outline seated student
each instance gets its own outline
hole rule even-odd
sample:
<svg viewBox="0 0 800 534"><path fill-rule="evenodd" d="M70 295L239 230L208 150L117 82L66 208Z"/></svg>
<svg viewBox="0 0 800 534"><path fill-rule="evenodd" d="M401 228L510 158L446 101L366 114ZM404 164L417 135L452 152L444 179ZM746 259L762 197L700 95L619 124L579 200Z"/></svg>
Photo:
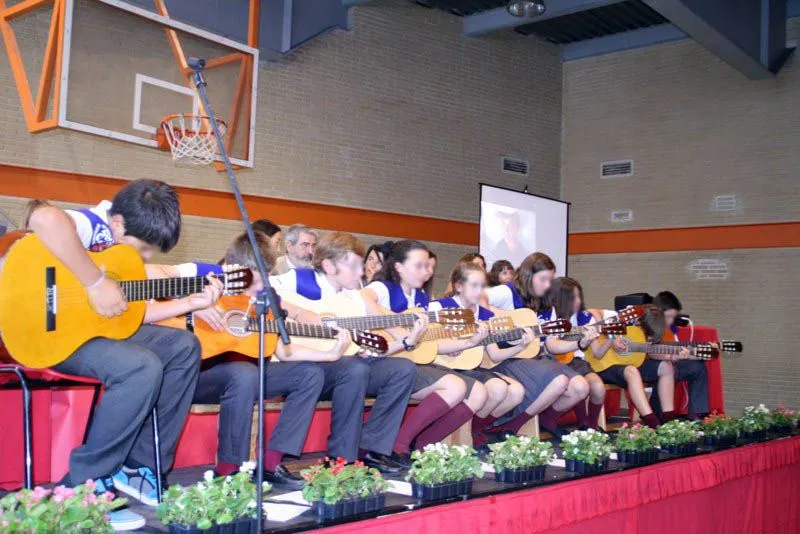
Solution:
<svg viewBox="0 0 800 534"><path fill-rule="evenodd" d="M370 283L376 273L382 269L384 260L390 251L393 245L393 241L387 241L381 244L373 244L367 249L363 264L363 273L361 286L364 287Z"/></svg>
<svg viewBox="0 0 800 534"><path fill-rule="evenodd" d="M333 399L333 415L327 453L332 457L342 457L351 462L360 458L368 465L387 473L395 473L407 468L408 462L397 463L400 458L392 457L392 447L407 407L416 372L414 363L402 358L376 357L346 357L337 362L320 364L325 374L325 383L321 397ZM280 276L271 278L272 285L281 296L299 295L313 301L324 301L341 292L359 289L362 272L364 246L356 237L343 232L330 232L320 239L314 254L313 269L296 269ZM314 322L315 314L284 301L289 317L301 321ZM427 316L421 315L404 342L414 345L427 327ZM358 292L345 293L360 308L359 315L376 314L381 312L369 307ZM367 422L363 424L364 398L368 395L376 398ZM403 342L397 341L390 344L385 357L404 350ZM302 344L302 339L294 338L292 345Z"/></svg>
<svg viewBox="0 0 800 534"><path fill-rule="evenodd" d="M504 284L513 281L515 272L512 264L507 260L499 260L494 262L488 276L488 285L492 287Z"/></svg>
<svg viewBox="0 0 800 534"><path fill-rule="evenodd" d="M475 379L484 385L487 391L487 399L483 407L472 418L472 432L473 446L478 447L488 444L488 439L483 431L495 421L519 405L524 396L524 388L516 379L482 368L457 372ZM437 311L443 308L464 308L474 310L476 319L486 321L494 317L494 313L479 305L482 293L486 286L486 272L479 266L472 263L458 263L451 273L450 282L454 289L454 294L429 303L429 311ZM512 346L506 343L488 345L485 350L493 361L499 362L517 355L534 339L533 332L528 328L517 346ZM441 429L445 437L452 432L444 433L448 429Z"/></svg>
<svg viewBox="0 0 800 534"><path fill-rule="evenodd" d="M675 382L688 381L688 413L691 418L701 419L709 413L709 397L708 374L705 362L698 360L683 360L674 362ZM664 314L666 325L669 331L665 336L665 341L678 341L678 330L674 323L676 317L682 310L681 302L673 292L663 291L654 296L653 304L661 309ZM650 399L651 406L656 413L661 413L661 407L658 396L654 392Z"/></svg>
<svg viewBox="0 0 800 534"><path fill-rule="evenodd" d="M302 477L290 471L281 463L284 455L300 456L318 399L324 386L324 371L313 362L337 362L351 342L348 331L340 330L336 343L327 353L316 352L295 342L285 347L279 339L274 355L283 363L267 362L265 398L284 397L283 410L265 448L264 465L264 479L272 484L292 489L300 489L304 484ZM203 362L193 403L220 403L217 462L214 470L218 476L228 475L236 471L241 464L249 459L253 407L258 397L258 369L253 360L236 361L236 354L227 354ZM247 233L237 236L225 254L225 263L241 265L253 269L254 282L244 295L254 296L263 286ZM223 330L224 319L216 307L194 312L194 321L202 320L217 331ZM267 270L271 270L275 259L267 236L259 232L256 236L261 254Z"/></svg>
<svg viewBox="0 0 800 534"><path fill-rule="evenodd" d="M459 259L457 263L473 263L479 266L486 271L487 267L485 259L480 253L468 253L463 256ZM444 294L448 294L452 293L453 289L448 282L448 285L446 286Z"/></svg>
<svg viewBox="0 0 800 534"><path fill-rule="evenodd" d="M485 387L474 379L438 365L418 365L412 398L421 402L403 424L393 447L398 458L407 458L413 441L417 438L417 448L451 428L456 429L469 420L484 406L487 396ZM421 289L429 275L429 251L420 241L405 240L396 242L385 262L383 270L377 274L374 281L361 291L366 301L381 309L401 313L413 307L426 309L430 299ZM484 324L469 340L441 340L437 342L439 351L445 354L474 347L489 334ZM388 332L403 343L407 350L412 350L417 343L409 341L407 333L404 329L393 329ZM423 436L423 431L430 426L431 432Z"/></svg>
<svg viewBox="0 0 800 534"><path fill-rule="evenodd" d="M23 229L30 229L30 219L33 212L40 208L45 207L52 206L53 204L46 200L42 199L31 199L26 205L24 209L21 225L20 227Z"/></svg>
<svg viewBox="0 0 800 534"><path fill-rule="evenodd" d="M638 367L630 365L614 365L598 373L604 383L612 384L627 389L634 406L641 416L644 423L653 428L674 418L674 369L671 360L674 356L655 354L648 354L648 358ZM645 305L645 313L640 320L640 325L649 343L657 343L661 341L666 327L663 312L653 305ZM657 382L658 395L665 410L660 420L653 411L646 397L644 382ZM620 343L615 342L615 350L624 352L628 346L623 337ZM688 350L684 349L680 356L688 355Z"/></svg>
<svg viewBox="0 0 800 534"><path fill-rule="evenodd" d="M276 256L280 253L283 234L281 227L267 219L260 219L253 222L252 225L254 232L260 232L265 234L269 239L270 245Z"/></svg>
<svg viewBox="0 0 800 534"><path fill-rule="evenodd" d="M437 255L433 251L429 250L429 258L427 268L427 279L422 289L429 298L433 293L433 287L436 270L438 259Z"/></svg>
<svg viewBox="0 0 800 534"><path fill-rule="evenodd" d="M156 485L153 470L152 420L150 414L154 404L158 409L162 459L165 470L171 466L177 442L190 407L199 372L201 346L191 332L145 324L130 338L122 340L95 338L82 345L64 362L53 368L59 372L95 378L102 382L104 391L85 442L71 452L68 472L62 482L71 487L93 478L99 491L118 489L149 505L156 505ZM89 302L99 315L112 318L126 311L127 304L120 286L91 261L85 250L97 251L119 243L131 246L147 261L157 250L165 252L173 248L180 235L181 219L177 193L166 183L149 180L138 180L128 184L116 194L112 202L104 201L94 208L64 211L54 206L41 206L30 215L30 226L47 248L84 284ZM220 281L211 278L203 293L169 301L148 303L144 323L154 322L209 307L218 299L221 289ZM112 526L117 529L140 528L144 519L126 509L109 514Z"/></svg>
<svg viewBox="0 0 800 534"><path fill-rule="evenodd" d="M602 409L605 397L605 388L603 382L585 360L580 344L575 341L565 341L551 336L544 343L549 354L556 355L572 353L573 357L566 365L572 370L586 380L589 388L589 410L584 402L580 402L573 407L580 427L598 429L598 416ZM582 286L575 280L567 276L554 279L544 301L544 309L539 315L540 322L562 319L569 320L573 326L588 326L598 321L594 315L585 309ZM596 338L590 342L594 354L605 355L611 342L604 343ZM595 330L586 339L595 338Z"/></svg>
<svg viewBox="0 0 800 534"><path fill-rule="evenodd" d="M499 372L509 375L518 380L525 387L525 397L519 407L511 412L499 426L492 427L491 431L517 433L526 422L538 414L540 425L556 435L560 433L555 423L559 415L586 399L589 393L588 383L567 367L549 359L537 357L533 359L507 359L494 369ZM487 289L485 295L490 306L506 311L528 308L537 313L543 308L542 300L549 289L555 273L555 264L546 254L535 252L525 258L516 272L513 282ZM585 348L595 337L588 331L580 343Z"/></svg>

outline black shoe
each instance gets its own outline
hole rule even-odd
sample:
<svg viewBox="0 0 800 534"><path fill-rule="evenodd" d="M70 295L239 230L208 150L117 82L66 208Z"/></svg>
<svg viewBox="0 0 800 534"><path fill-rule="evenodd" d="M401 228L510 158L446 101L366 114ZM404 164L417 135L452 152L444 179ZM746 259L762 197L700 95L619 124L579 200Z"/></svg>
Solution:
<svg viewBox="0 0 800 534"><path fill-rule="evenodd" d="M565 434L562 428L557 426L555 428L551 429L546 428L542 427L544 431L549 433L555 438L561 440L561 439Z"/></svg>
<svg viewBox="0 0 800 534"><path fill-rule="evenodd" d="M286 468L282 463L275 468L274 473L264 469L263 475L264 474L263 480L271 484L282 488L294 490L299 490L304 487L305 481L299 474L293 473Z"/></svg>
<svg viewBox="0 0 800 534"><path fill-rule="evenodd" d="M403 471L403 467L391 460L388 456L373 452L367 452L361 459L367 467L376 469L383 474L397 474Z"/></svg>
<svg viewBox="0 0 800 534"><path fill-rule="evenodd" d="M404 454L400 454L393 451L389 458L393 463L398 465L404 470L409 470L412 466L413 462L411 459L410 455Z"/></svg>

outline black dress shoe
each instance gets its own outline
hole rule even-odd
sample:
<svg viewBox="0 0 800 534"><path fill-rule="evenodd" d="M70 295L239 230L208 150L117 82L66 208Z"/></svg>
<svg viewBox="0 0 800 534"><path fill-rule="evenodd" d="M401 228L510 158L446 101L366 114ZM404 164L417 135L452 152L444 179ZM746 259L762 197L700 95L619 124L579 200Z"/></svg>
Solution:
<svg viewBox="0 0 800 534"><path fill-rule="evenodd" d="M376 469L383 474L397 474L403 471L402 466L392 461L388 456L373 452L367 452L361 459L367 467Z"/></svg>
<svg viewBox="0 0 800 534"><path fill-rule="evenodd" d="M390 461L400 466L404 470L409 470L412 466L413 462L411 459L410 455L405 454L401 454L394 452L392 452L391 456L389 456Z"/></svg>
<svg viewBox="0 0 800 534"><path fill-rule="evenodd" d="M274 472L271 472L265 469L263 479L271 484L282 488L294 490L299 490L303 488L306 481L298 474L290 472L282 463L275 468Z"/></svg>

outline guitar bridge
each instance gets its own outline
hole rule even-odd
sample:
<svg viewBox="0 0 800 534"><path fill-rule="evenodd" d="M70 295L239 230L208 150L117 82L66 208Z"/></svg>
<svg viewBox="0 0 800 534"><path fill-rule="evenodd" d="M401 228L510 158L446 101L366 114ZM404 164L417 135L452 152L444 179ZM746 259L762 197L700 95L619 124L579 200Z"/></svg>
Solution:
<svg viewBox="0 0 800 534"><path fill-rule="evenodd" d="M57 288L55 276L55 267L46 267L46 301L45 305L46 315L46 331L49 332L55 331L56 327L57 303Z"/></svg>

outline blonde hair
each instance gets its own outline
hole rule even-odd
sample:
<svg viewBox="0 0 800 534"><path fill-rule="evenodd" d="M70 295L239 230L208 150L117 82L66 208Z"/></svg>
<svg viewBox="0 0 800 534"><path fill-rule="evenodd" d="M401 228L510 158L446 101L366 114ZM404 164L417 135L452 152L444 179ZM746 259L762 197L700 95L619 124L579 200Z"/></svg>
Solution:
<svg viewBox="0 0 800 534"><path fill-rule="evenodd" d="M461 261L454 267L451 273L448 288L444 295L446 297L453 297L457 292L456 287L458 283L466 282L471 272L480 272L486 275L486 271L481 266L476 264L471 261Z"/></svg>
<svg viewBox="0 0 800 534"><path fill-rule="evenodd" d="M313 268L318 272L322 272L322 262L327 259L334 263L341 261L351 252L356 255L363 258L365 253L365 246L361 241L351 234L343 232L330 232L321 238L317 244L313 255L312 264Z"/></svg>
<svg viewBox="0 0 800 534"><path fill-rule="evenodd" d="M256 258L248 237L246 231L235 238L226 251L224 259L224 263L229 264L237 264L254 270L258 269ZM275 254L271 247L269 239L267 235L261 232L254 232L258 246L259 252L265 264L267 272L271 272L275 264Z"/></svg>

